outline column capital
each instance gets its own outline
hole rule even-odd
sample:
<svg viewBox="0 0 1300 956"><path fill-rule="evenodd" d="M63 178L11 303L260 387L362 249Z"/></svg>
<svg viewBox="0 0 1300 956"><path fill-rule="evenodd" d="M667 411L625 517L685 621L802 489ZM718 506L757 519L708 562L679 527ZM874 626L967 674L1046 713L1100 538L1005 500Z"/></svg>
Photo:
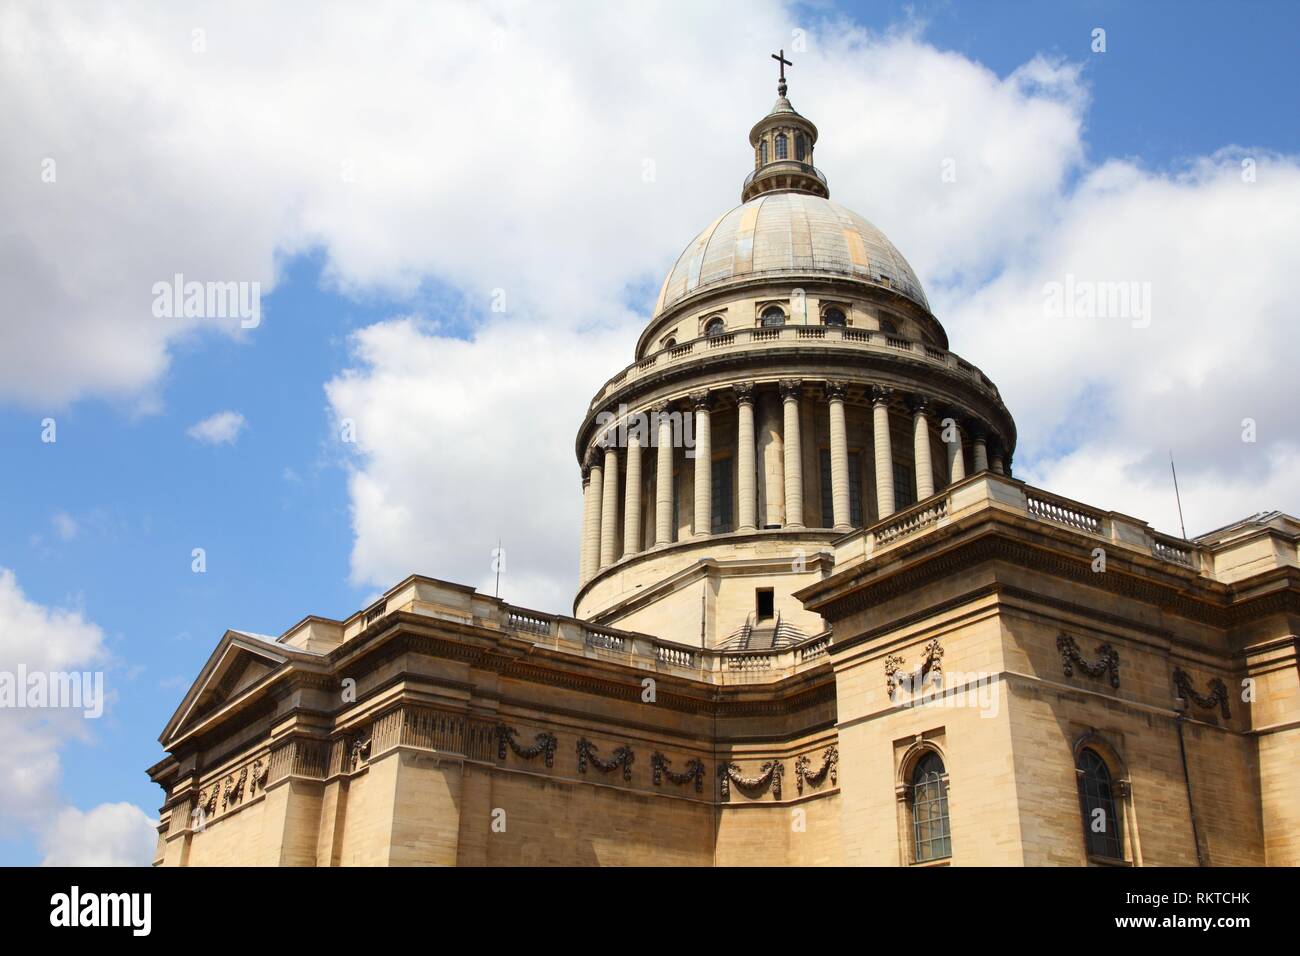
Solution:
<svg viewBox="0 0 1300 956"><path fill-rule="evenodd" d="M873 406L874 405L885 405L889 403L893 397L894 391L892 387L880 385L872 385L870 391Z"/></svg>
<svg viewBox="0 0 1300 956"><path fill-rule="evenodd" d="M801 397L803 382L799 379L782 379L779 383L780 394L783 400L797 400Z"/></svg>
<svg viewBox="0 0 1300 956"><path fill-rule="evenodd" d="M752 404L754 400L754 389L755 387L753 382L743 382L733 384L732 387L737 404Z"/></svg>
<svg viewBox="0 0 1300 956"><path fill-rule="evenodd" d="M706 389L689 393L689 399L692 407L696 410L708 410L712 407L713 400L711 392Z"/></svg>
<svg viewBox="0 0 1300 956"><path fill-rule="evenodd" d="M916 415L928 415L934 408L934 404L932 400L929 396L919 393L910 393L907 397L907 404L910 410Z"/></svg>
<svg viewBox="0 0 1300 956"><path fill-rule="evenodd" d="M989 435L989 430L983 422L977 419L971 418L964 423L964 429L971 437L973 441L986 441Z"/></svg>
<svg viewBox="0 0 1300 956"><path fill-rule="evenodd" d="M660 416L669 414L676 403L672 400L665 399L655 403L651 406L651 410L655 415Z"/></svg>
<svg viewBox="0 0 1300 956"><path fill-rule="evenodd" d="M944 405L936 406L935 411L940 420L951 419L959 430L965 431L967 424L967 420L962 410L955 406L946 404Z"/></svg>
<svg viewBox="0 0 1300 956"><path fill-rule="evenodd" d="M833 380L828 380L825 384L824 390L828 400L835 400L842 401L845 399L847 390L847 383L843 381Z"/></svg>
<svg viewBox="0 0 1300 956"><path fill-rule="evenodd" d="M590 479L591 466L589 462L584 462L581 466L580 470L581 472L581 481L583 486L587 485Z"/></svg>

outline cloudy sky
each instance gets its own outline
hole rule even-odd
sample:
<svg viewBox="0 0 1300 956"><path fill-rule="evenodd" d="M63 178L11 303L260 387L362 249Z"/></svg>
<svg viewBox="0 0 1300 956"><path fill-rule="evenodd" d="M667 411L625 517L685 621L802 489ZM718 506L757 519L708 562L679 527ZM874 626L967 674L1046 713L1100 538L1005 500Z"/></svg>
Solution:
<svg viewBox="0 0 1300 956"><path fill-rule="evenodd" d="M692 235L735 203L752 159L745 134L775 98L770 50L787 49L792 102L821 128L818 157L836 199L878 224L912 262L956 350L996 380L1020 427L1016 473L1032 483L1178 531L1167 456L1176 455L1190 535L1267 508L1300 513L1300 427L1292 410L1300 351L1292 277L1300 244L1300 127L1297 122L1296 12L1282 4L1075 4L785 4L753 0L740 4L275 4L4 4L0 15L0 449L0 666L102 670L109 702L98 721L58 712L0 711L0 862L147 862L160 792L145 778L161 727L227 626L277 634L307 613L344 617L412 571L491 589L490 553L500 538L508 554L502 596L546 611L568 611L576 579L580 494L572 437L593 390L628 362L663 275ZM1091 282L1139 282L1151 292L1146 320L1050 317L1043 287L1070 277ZM159 304L158 285L187 280L260 284L260 314L199 319Z"/></svg>

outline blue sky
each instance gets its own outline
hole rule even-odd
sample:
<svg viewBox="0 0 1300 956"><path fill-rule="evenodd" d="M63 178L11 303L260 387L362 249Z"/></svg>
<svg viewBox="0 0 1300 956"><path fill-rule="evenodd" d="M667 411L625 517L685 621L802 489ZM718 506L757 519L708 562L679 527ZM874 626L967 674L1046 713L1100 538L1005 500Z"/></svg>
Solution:
<svg viewBox="0 0 1300 956"><path fill-rule="evenodd" d="M309 244L280 252L274 292L264 300L262 325L241 339L207 332L168 340L169 365L140 389L94 390L66 403L14 397L0 405L0 489L9 506L0 511L0 567L11 569L28 600L47 607L75 607L103 630L113 657L107 683L117 699L86 741L68 740L61 751L60 799L84 809L105 801L128 801L152 813L161 800L143 770L162 756L155 738L221 634L228 626L276 635L307 613L342 617L361 607L378 588L354 572L349 457L335 439L335 419L324 385L356 365L352 333L409 312L442 320L441 335L463 337L493 318L448 275L424 275L415 296L340 280L329 251ZM1171 170L1232 144L1300 154L1295 92L1300 82L1295 53L1300 7L1287 3L1116 3L876 3L802 7L796 15L813 23L838 11L874 31L919 21L921 43L960 54L1005 77L1040 53L1079 63L1090 99L1082 119L1086 164L1069 169L1072 181L1111 158L1135 160L1147 170ZM631 269L622 281L623 306L645 317L671 257L655 256L645 270ZM186 434L193 424L224 409L237 409L248 423L233 444L205 445ZM27 832L0 843L0 861L40 862L38 842ZM675 244L732 200L730 193L686 215ZM49 414L59 423L57 444L40 442L41 420ZM569 539L556 543L556 560L576 559L576 524ZM1107 30L1107 53L1089 53L1090 32L1099 25ZM754 83L767 86L766 50L755 50ZM738 180L746 161L743 143L728 143ZM191 549L206 549L207 573L191 573ZM406 441L437 443L441 437L414 426ZM202 204L192 219L170 227L203 231ZM70 516L76 531L60 535L55 515ZM432 563L441 543L433 535L426 543ZM463 579L478 585L483 575L478 566ZM581 409L566 410L570 435ZM0 320L0 329L12 330L12 313Z"/></svg>

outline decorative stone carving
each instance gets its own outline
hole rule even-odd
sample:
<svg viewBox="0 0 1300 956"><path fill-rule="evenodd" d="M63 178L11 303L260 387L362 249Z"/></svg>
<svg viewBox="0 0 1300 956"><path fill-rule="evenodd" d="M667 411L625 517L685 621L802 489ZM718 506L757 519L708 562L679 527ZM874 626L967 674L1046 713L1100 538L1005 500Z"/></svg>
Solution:
<svg viewBox="0 0 1300 956"><path fill-rule="evenodd" d="M262 760L259 758L254 760L250 776L249 791L250 797L255 796L259 788L264 790L267 779L269 775L269 762L264 764Z"/></svg>
<svg viewBox="0 0 1300 956"><path fill-rule="evenodd" d="M207 793L206 798L201 791L197 805L205 818L215 816L217 809L218 800L220 795L221 785L221 781L214 781Z"/></svg>
<svg viewBox="0 0 1300 956"><path fill-rule="evenodd" d="M871 398L873 405L886 405L891 401L894 391L891 387L879 385L873 385L870 390Z"/></svg>
<svg viewBox="0 0 1300 956"><path fill-rule="evenodd" d="M612 753L612 758L608 760L603 760L596 754L594 746L589 740L583 737L577 743L578 772L586 774L588 762L601 772L608 773L621 767L623 779L627 782L631 780L631 767L635 758L634 753L631 748L625 745L617 747Z"/></svg>
<svg viewBox="0 0 1300 956"><path fill-rule="evenodd" d="M245 787L249 773L249 769L247 765L240 769L238 777L232 774L226 777L223 789L222 806L223 810L242 801Z"/></svg>
<svg viewBox="0 0 1300 956"><path fill-rule="evenodd" d="M750 382L733 383L733 390L737 404L752 404L754 397L754 383Z"/></svg>
<svg viewBox="0 0 1300 956"><path fill-rule="evenodd" d="M655 751L652 755L651 761L653 785L660 786L664 776L672 783L679 786L684 785L693 780L696 793L702 793L705 770L703 762L697 759L688 760L685 772L675 772L670 769L668 760L662 753Z"/></svg>
<svg viewBox="0 0 1300 956"><path fill-rule="evenodd" d="M824 389L827 400L845 400L847 389L847 384L843 381L826 381Z"/></svg>
<svg viewBox="0 0 1300 956"><path fill-rule="evenodd" d="M829 776L833 785L837 784L838 751L836 746L830 746L823 753L823 763L821 768L813 774L809 772L811 761L807 755L801 755L796 759L795 766L796 785L798 793L802 796L805 782L814 787L818 786Z"/></svg>
<svg viewBox="0 0 1300 956"><path fill-rule="evenodd" d="M1173 671L1173 680L1179 696L1204 709L1213 709L1217 704L1224 719L1230 719L1230 712L1228 702L1228 692L1226 684L1220 678L1214 678L1209 681L1210 695L1206 696L1200 694L1193 688L1189 674L1176 666Z"/></svg>
<svg viewBox="0 0 1300 956"><path fill-rule="evenodd" d="M908 396L907 403L909 409L915 414L928 414L932 407L932 400L927 396L920 393L913 393Z"/></svg>
<svg viewBox="0 0 1300 956"><path fill-rule="evenodd" d="M1082 655L1075 640L1067 634L1062 633L1057 637L1056 646L1061 655L1064 676L1073 676L1074 668L1078 667L1087 677L1099 678L1108 673L1111 686L1118 689L1120 685L1119 668L1120 660L1118 652L1108 643L1101 645L1098 649L1098 661L1094 664L1087 661Z"/></svg>
<svg viewBox="0 0 1300 956"><path fill-rule="evenodd" d="M730 784L734 783L740 790L758 793L770 788L775 800L781 800L781 783L784 772L783 763L774 760L763 763L758 776L747 778L741 774L739 766L733 762L719 765L718 772L721 788L721 799L727 802L730 798Z"/></svg>
<svg viewBox="0 0 1300 956"><path fill-rule="evenodd" d="M349 748L348 763L349 770L356 770L363 761L368 761L371 753L373 738L359 734L352 742Z"/></svg>
<svg viewBox="0 0 1300 956"><path fill-rule="evenodd" d="M543 755L546 768L553 768L557 739L554 734L544 731L536 735L534 742L531 746L521 747L514 739L516 732L514 728L499 722L496 727L498 739L498 759L506 759L507 746L517 756L526 760L534 759L539 755Z"/></svg>
<svg viewBox="0 0 1300 956"><path fill-rule="evenodd" d="M794 379L782 379L779 383L779 388L781 396L783 400L792 399L798 400L801 396L802 392L802 380Z"/></svg>
<svg viewBox="0 0 1300 956"><path fill-rule="evenodd" d="M906 684L914 691L922 689L928 679L938 686L942 679L942 661L944 650L938 638L933 638L925 647L921 664L917 670L910 672L903 672L905 662L903 657L896 655L887 655L885 662L885 671L888 695L892 701L900 687Z"/></svg>
<svg viewBox="0 0 1300 956"><path fill-rule="evenodd" d="M707 390L702 390L689 393L689 399L692 407L697 410L709 410L713 404L712 394Z"/></svg>

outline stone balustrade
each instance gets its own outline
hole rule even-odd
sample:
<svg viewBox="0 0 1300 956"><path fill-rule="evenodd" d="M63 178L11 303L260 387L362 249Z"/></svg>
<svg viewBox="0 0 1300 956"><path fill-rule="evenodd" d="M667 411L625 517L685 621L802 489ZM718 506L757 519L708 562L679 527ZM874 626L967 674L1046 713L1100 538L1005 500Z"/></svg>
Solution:
<svg viewBox="0 0 1300 956"><path fill-rule="evenodd" d="M680 343L645 356L616 374L597 392L588 410L594 412L605 405L612 394L626 385L653 374L664 368L724 353L769 350L773 345L823 348L830 344L860 351L905 356L924 364L949 369L970 380L976 388L997 402L1001 402L1000 395L994 383L977 368L951 352L927 343L876 330L827 326L786 325L779 327L736 329L711 337L703 337Z"/></svg>

